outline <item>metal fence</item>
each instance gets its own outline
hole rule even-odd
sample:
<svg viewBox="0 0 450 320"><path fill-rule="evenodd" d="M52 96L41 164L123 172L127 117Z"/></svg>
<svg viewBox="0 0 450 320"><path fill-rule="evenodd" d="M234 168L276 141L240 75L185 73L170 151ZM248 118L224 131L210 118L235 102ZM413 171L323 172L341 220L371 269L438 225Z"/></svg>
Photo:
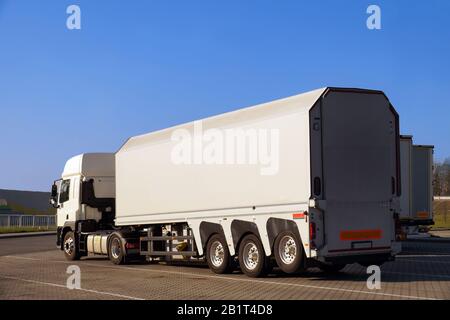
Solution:
<svg viewBox="0 0 450 320"><path fill-rule="evenodd" d="M56 227L56 215L0 215L0 228L17 227L45 228L49 228Z"/></svg>
<svg viewBox="0 0 450 320"><path fill-rule="evenodd" d="M450 200L450 196L434 196L434 200Z"/></svg>

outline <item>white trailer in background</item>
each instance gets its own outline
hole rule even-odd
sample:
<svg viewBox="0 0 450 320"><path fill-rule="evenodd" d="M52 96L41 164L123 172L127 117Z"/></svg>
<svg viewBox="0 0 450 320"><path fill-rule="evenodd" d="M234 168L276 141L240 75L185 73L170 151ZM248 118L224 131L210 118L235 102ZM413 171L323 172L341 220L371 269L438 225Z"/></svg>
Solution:
<svg viewBox="0 0 450 320"><path fill-rule="evenodd" d="M128 139L116 154L103 155L97 154L79 156L69 161L63 173L61 187L53 186L53 201L58 208L57 243L69 260L90 254L107 254L113 263L119 264L141 257L154 260L163 259L205 260L215 273L229 272L238 264L243 272L250 276L262 276L275 264L288 274L313 266L327 270L340 270L348 263L379 264L392 259L401 249L397 241L400 187L400 151L398 115L382 91L358 89L326 88L240 110ZM230 149L217 150L227 160L204 161L201 143L209 144L213 138L227 146L230 132L248 133L244 140L231 143L244 143L243 152L265 147L274 152L274 163L260 162L245 153L243 162L228 162ZM193 162L174 161L174 151L180 148L180 136L191 137ZM253 135L260 132L266 133L270 146ZM194 136L200 132L200 143ZM114 199L109 192L114 189Z"/></svg>
<svg viewBox="0 0 450 320"><path fill-rule="evenodd" d="M413 220L412 209L412 148L413 150L412 135L400 135L400 147L401 169L401 185L400 208L400 220L403 225L407 225Z"/></svg>
<svg viewBox="0 0 450 320"><path fill-rule="evenodd" d="M434 224L433 219L433 154L434 146L430 145L413 145L412 160L413 181L412 190L413 201L412 202L412 210L415 216L417 223L421 225L427 225Z"/></svg>
<svg viewBox="0 0 450 320"><path fill-rule="evenodd" d="M417 235L419 232L419 227L434 224L433 219L433 213L432 196L433 192L432 181L433 159L433 146L415 145L414 146L412 136L402 135L400 139L402 193L400 199L400 220L402 227L403 233L407 235Z"/></svg>

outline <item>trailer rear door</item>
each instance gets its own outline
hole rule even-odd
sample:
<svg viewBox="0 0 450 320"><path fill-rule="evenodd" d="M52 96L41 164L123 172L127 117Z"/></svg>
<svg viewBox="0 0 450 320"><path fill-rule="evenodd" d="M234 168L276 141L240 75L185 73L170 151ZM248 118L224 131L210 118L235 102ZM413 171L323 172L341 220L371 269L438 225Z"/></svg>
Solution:
<svg viewBox="0 0 450 320"><path fill-rule="evenodd" d="M326 200L326 208L324 212L325 242L329 253L343 253L351 251L380 250L390 249L395 236L395 228L391 200L399 194L398 151L398 117L383 93L360 91L331 91L323 99L321 108L322 116L322 155L324 199Z"/></svg>

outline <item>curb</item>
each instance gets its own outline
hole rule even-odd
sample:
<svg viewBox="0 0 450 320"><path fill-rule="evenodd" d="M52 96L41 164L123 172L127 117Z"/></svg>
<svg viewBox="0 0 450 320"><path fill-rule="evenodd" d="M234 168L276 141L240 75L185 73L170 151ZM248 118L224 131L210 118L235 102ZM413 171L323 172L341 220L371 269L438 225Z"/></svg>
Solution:
<svg viewBox="0 0 450 320"><path fill-rule="evenodd" d="M55 235L56 233L56 231L47 231L45 232L34 232L16 233L0 234L0 240L3 239L13 238L26 237L33 237L49 235Z"/></svg>

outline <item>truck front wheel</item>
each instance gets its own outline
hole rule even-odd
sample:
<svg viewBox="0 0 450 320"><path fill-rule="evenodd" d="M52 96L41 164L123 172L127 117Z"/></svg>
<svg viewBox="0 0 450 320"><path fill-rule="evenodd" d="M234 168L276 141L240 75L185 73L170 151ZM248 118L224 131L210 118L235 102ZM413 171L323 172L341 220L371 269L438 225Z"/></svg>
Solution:
<svg viewBox="0 0 450 320"><path fill-rule="evenodd" d="M302 265L303 259L303 249L302 244L297 238L293 232L288 231L284 231L279 234L275 241L274 249L274 253L277 264L282 271L286 273L291 274L299 271Z"/></svg>
<svg viewBox="0 0 450 320"><path fill-rule="evenodd" d="M232 271L233 267L232 263L232 259L230 256L226 241L224 237L218 234L214 234L209 240L207 244L206 256L208 265L213 272L218 274L229 273Z"/></svg>
<svg viewBox="0 0 450 320"><path fill-rule="evenodd" d="M65 234L63 242L63 249L66 259L71 261L75 260L79 260L80 256L78 245L74 232L70 231L69 231Z"/></svg>

